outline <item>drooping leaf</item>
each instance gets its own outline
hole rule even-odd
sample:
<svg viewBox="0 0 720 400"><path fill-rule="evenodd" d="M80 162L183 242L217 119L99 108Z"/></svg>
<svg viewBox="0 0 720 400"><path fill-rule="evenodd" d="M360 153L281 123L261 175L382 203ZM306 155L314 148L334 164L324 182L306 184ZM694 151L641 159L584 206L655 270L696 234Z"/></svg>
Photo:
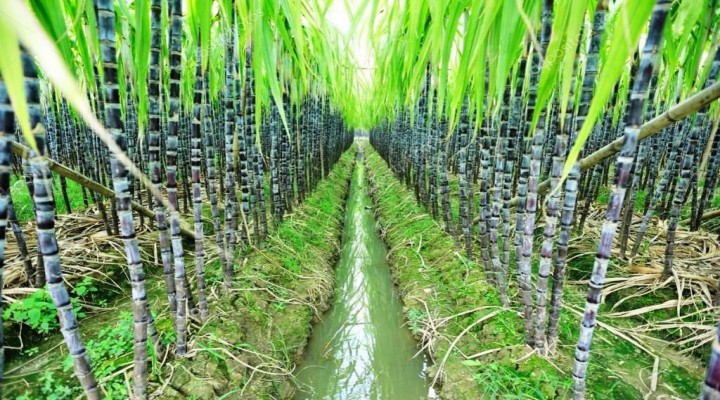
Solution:
<svg viewBox="0 0 720 400"><path fill-rule="evenodd" d="M147 93L147 79L149 68L150 40L151 36L150 17L150 0L135 0L135 34L134 38L133 55L135 78L134 86L139 93ZM136 98L138 115L138 122L140 130L142 133L148 110L148 96L141 95Z"/></svg>
<svg viewBox="0 0 720 400"><path fill-rule="evenodd" d="M567 157L562 177L561 182L567 178L595 124L612 93L615 84L619 79L624 69L624 65L629 58L637 49L641 34L648 22L654 3L639 1L626 1L621 3L617 12L617 16L613 21L613 28L614 33L607 47L607 56L600 69L594 90L588 113L576 140Z"/></svg>
<svg viewBox="0 0 720 400"><path fill-rule="evenodd" d="M4 56L0 58L0 73L4 81L5 87L12 103L14 112L22 133L25 140L31 147L37 151L37 147L31 130L27 102L25 97L24 82L24 77L20 51L16 34L8 23L3 19L7 16L0 7L0 50ZM11 134L14 132L6 132L6 134Z"/></svg>

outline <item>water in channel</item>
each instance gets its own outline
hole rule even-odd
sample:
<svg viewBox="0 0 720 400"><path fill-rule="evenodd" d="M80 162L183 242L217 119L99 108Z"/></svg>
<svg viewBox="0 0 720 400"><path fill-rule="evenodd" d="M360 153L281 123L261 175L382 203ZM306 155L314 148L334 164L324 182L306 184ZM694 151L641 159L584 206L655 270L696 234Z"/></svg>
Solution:
<svg viewBox="0 0 720 400"><path fill-rule="evenodd" d="M313 334L297 374L298 388L295 400L314 399L341 399L345 400L368 399L426 399L432 397L424 372L426 361L423 354L414 357L418 350L415 339L403 324L402 304L396 293L386 262L386 247L377 232L362 159L359 153L351 184L346 210L341 256L336 269L337 284L334 305L314 328Z"/></svg>

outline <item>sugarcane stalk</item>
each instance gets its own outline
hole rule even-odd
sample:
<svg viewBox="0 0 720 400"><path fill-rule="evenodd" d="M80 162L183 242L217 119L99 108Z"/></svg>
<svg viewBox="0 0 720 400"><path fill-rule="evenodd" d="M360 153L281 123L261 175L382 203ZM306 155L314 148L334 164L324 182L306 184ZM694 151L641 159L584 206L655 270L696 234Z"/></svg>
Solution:
<svg viewBox="0 0 720 400"><path fill-rule="evenodd" d="M148 157L149 163L148 167L152 184L156 193L162 193L163 185L161 166L161 116L160 91L162 75L160 69L161 45L162 41L161 20L161 0L151 0L151 35L148 92L149 96L148 135ZM153 195L152 201L154 218L159 237L159 247L170 313L174 325L177 321L177 305L171 245L168 238L167 215L162 199Z"/></svg>
<svg viewBox="0 0 720 400"><path fill-rule="evenodd" d="M145 286L145 276L136 235L132 212L129 173L125 167L115 156L114 151L110 156L111 172L116 201L117 214L120 224L120 235L124 245L126 254L131 286L134 332L133 395L135 399L147 399L148 360L147 355L147 300ZM117 67L115 29L115 15L112 0L95 0L104 76L102 88L105 102L105 123L114 141L123 152L127 147L127 139L120 106L120 94L117 78Z"/></svg>
<svg viewBox="0 0 720 400"><path fill-rule="evenodd" d="M203 203L201 182L202 144L203 115L202 111L204 107L205 91L201 59L202 53L198 46L196 64L196 73L194 93L193 116L191 131L191 171L193 206L193 216L195 236L195 261L198 298L198 305L201 321L207 320L208 314L208 307L206 294L205 271L205 252L203 244L204 237L202 215Z"/></svg>
<svg viewBox="0 0 720 400"><path fill-rule="evenodd" d="M653 10L648 36L642 50L640 62L627 105L626 120L624 131L624 144L616 162L615 171L615 183L612 190L591 277L585 310L581 324L580 335L575 354L575 365L573 371L573 398L584 399L589 352L601 298L602 290L623 201L630 182L630 174L639 138L643 115L643 110L648 88L657 57L657 50L661 44L664 27L671 0L658 0Z"/></svg>
<svg viewBox="0 0 720 400"><path fill-rule="evenodd" d="M550 314L547 339L549 349L553 350L557 344L559 334L558 330L562 306L564 273L567 262L568 247L573 223L578 190L578 182L580 175L579 167L576 163L573 167L565 184L565 193L564 202L560 219L560 231L557 248L557 254L554 260L553 281L550 305Z"/></svg>
<svg viewBox="0 0 720 400"><path fill-rule="evenodd" d="M29 162L32 171L33 199L35 207L38 250L42 260L48 291L57 311L62 335L72 358L74 371L79 380L87 398L93 400L101 398L86 349L81 337L77 320L63 277L55 226L55 203L52 190L52 176L45 157L46 145L46 131L41 122L41 108L39 102L39 83L33 59L23 51L22 60L29 117L38 152L31 152Z"/></svg>
<svg viewBox="0 0 720 400"><path fill-rule="evenodd" d="M169 218L175 270L174 278L175 282L177 307L176 320L176 355L181 356L187 352L186 336L187 332L187 300L184 256L182 240L180 236L180 219L178 209L179 205L177 194L177 157L178 135L180 127L180 108L179 97L180 93L182 22L182 0L170 0L170 44L169 48L170 58L169 103L168 134L166 144L166 184L168 199L170 205Z"/></svg>

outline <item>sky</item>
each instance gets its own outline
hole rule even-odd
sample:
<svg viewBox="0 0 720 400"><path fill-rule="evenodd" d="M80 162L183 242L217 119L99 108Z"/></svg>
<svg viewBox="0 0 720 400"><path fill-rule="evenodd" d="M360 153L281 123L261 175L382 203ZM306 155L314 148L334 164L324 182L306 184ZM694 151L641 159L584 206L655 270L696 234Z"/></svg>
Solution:
<svg viewBox="0 0 720 400"><path fill-rule="evenodd" d="M369 19L365 14L360 24L354 33L352 38L349 38L350 42L350 50L354 53L357 64L358 71L358 75L368 80L371 77L374 64L368 31L367 22ZM326 18L329 23L334 26L343 34L348 36L351 28L351 13L355 14L365 0L333 0L326 14ZM352 10L346 9L348 5Z"/></svg>

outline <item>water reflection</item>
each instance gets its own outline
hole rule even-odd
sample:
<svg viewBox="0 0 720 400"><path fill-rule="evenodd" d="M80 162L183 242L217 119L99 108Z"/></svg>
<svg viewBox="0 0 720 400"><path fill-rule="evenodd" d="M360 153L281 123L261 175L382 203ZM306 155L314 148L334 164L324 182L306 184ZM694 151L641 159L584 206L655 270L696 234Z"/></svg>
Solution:
<svg viewBox="0 0 720 400"><path fill-rule="evenodd" d="M364 166L359 159L354 172L347 207L342 252L336 271L337 284L335 302L333 306L320 323L316 325L303 362L298 369L298 391L295 399L428 399L428 386L423 372L426 361L422 355L414 357L418 350L416 343L407 328L403 326L402 305L394 291L394 287L385 261L386 249L376 230L371 203L367 192Z"/></svg>

